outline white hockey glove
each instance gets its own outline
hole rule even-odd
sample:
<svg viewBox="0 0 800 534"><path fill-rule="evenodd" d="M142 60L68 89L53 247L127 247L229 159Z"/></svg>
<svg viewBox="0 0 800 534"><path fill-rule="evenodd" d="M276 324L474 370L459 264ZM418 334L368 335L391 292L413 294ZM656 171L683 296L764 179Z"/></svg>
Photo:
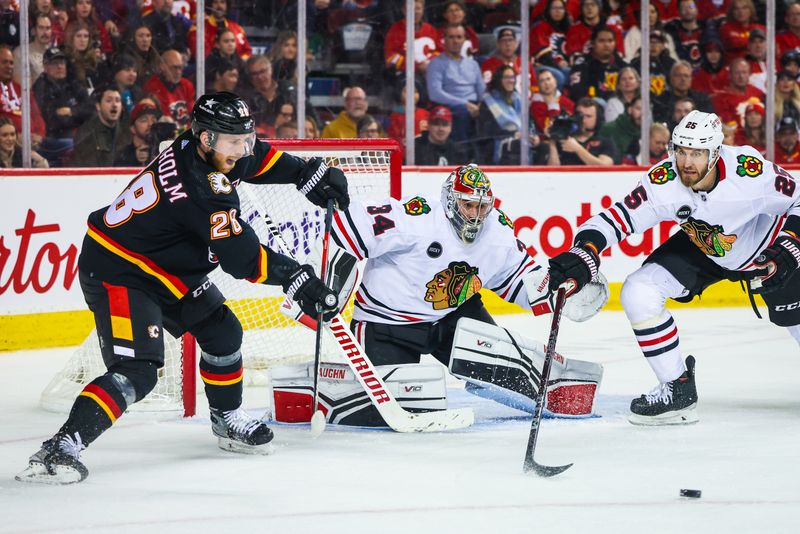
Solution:
<svg viewBox="0 0 800 534"><path fill-rule="evenodd" d="M596 278L588 283L578 292L568 296L563 310L564 315L574 322L583 322L597 314L608 301L609 295L608 283L603 274L598 271ZM528 301L534 314L538 316L552 312L555 305L555 294L549 290L549 270L540 268L531 272L522 279L528 296Z"/></svg>

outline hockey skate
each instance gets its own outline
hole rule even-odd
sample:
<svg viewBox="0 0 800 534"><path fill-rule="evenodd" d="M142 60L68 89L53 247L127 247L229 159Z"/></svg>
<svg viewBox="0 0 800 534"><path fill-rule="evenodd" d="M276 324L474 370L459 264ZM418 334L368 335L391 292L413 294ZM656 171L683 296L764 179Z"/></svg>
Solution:
<svg viewBox="0 0 800 534"><path fill-rule="evenodd" d="M649 426L666 425L683 425L697 423L699 419L696 411L697 399L695 380L695 358L691 355L686 358L687 370L678 378L668 383L660 384L650 392L632 400L630 409L632 413L628 420L633 424Z"/></svg>
<svg viewBox="0 0 800 534"><path fill-rule="evenodd" d="M80 435L76 433L74 437L59 433L42 444L42 448L30 457L28 467L15 476L16 480L22 482L63 485L81 482L88 476L88 470L79 459L80 453L85 447L80 439Z"/></svg>
<svg viewBox="0 0 800 534"><path fill-rule="evenodd" d="M273 450L270 442L273 438L273 432L261 421L251 416L240 408L235 410L223 411L211 408L210 413L213 433L218 437L218 445L222 450L247 454L270 454Z"/></svg>

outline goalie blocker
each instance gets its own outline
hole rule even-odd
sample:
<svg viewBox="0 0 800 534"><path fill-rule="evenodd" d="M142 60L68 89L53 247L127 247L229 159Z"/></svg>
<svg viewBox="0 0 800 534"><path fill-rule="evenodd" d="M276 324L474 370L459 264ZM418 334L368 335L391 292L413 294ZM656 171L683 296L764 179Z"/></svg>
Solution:
<svg viewBox="0 0 800 534"><path fill-rule="evenodd" d="M526 412L533 413L544 356L543 344L503 328L463 317L458 323L450 363L450 373L467 381L466 391ZM319 377L320 403L328 423L355 426L382 427L386 425L347 366L338 364L321 364ZM602 366L595 363L566 358L556 353L550 377L545 408L551 414L564 417L583 417L591 415L596 391L602 377ZM387 386L403 408L412 412L443 410L447 408L445 367L435 364L376 365ZM313 364L272 369L272 387L275 420L289 423L308 422L312 414L313 396Z"/></svg>

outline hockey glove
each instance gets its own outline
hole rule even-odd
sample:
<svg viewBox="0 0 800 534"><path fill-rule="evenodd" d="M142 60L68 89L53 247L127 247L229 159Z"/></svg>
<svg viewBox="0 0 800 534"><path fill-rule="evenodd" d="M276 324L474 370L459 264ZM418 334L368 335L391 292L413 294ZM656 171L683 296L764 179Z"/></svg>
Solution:
<svg viewBox="0 0 800 534"><path fill-rule="evenodd" d="M301 174L300 180L297 185L298 190L304 194L310 202L320 207L326 208L328 199L335 200L339 209L344 210L349 206L350 198L349 198L347 181L343 172L338 167L330 167L320 158L313 158L308 161L305 169Z"/></svg>
<svg viewBox="0 0 800 534"><path fill-rule="evenodd" d="M323 311L323 320L328 321L338 313L338 299L336 294L324 285L322 281L314 274L313 268L309 265L303 265L290 275L283 287L285 294L297 303L303 312L315 318L319 312Z"/></svg>
<svg viewBox="0 0 800 534"><path fill-rule="evenodd" d="M549 272L550 276L549 287L552 292L556 292L561 284L569 283L571 279L574 283L574 287L568 288L567 296L580 290L592 280L596 278L599 264L599 258L596 252L591 248L578 245L573 246L568 252L560 254L549 260Z"/></svg>
<svg viewBox="0 0 800 534"><path fill-rule="evenodd" d="M782 287L800 266L800 240L790 235L780 235L771 246L763 250L761 254L754 261L755 267L766 268L767 274L760 279L761 287L752 289L754 293L769 293Z"/></svg>

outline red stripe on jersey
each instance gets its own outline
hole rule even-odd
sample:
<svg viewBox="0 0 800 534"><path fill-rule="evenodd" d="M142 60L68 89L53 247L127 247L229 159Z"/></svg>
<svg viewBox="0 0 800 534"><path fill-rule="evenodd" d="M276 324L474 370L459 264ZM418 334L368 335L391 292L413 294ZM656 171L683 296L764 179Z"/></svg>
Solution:
<svg viewBox="0 0 800 534"><path fill-rule="evenodd" d="M726 169L724 161L722 157L718 158L719 175L718 181L723 181L726 177Z"/></svg>
<svg viewBox="0 0 800 534"><path fill-rule="evenodd" d="M255 283L263 283L267 280L268 270L268 257L266 249L262 246L260 246L257 271L255 276L251 278L247 278L248 281Z"/></svg>
<svg viewBox="0 0 800 534"><path fill-rule="evenodd" d="M355 294L355 299L361 303L366 305L366 301L365 300L359 291L358 290Z"/></svg>
<svg viewBox="0 0 800 534"><path fill-rule="evenodd" d="M666 334L660 337L647 340L638 341L640 347L646 347L656 345L660 343L664 342L672 338L677 334L677 330L676 326L672 326L674 327Z"/></svg>
<svg viewBox="0 0 800 534"><path fill-rule="evenodd" d="M256 176L260 175L268 171L278 160L282 154L282 151L277 150L273 145L270 149L262 161L258 171L256 172Z"/></svg>
<svg viewBox="0 0 800 534"><path fill-rule="evenodd" d="M336 225L339 232L346 240L348 244L351 248L351 252L360 260L364 259L363 255L360 252L354 241L345 229L344 225L338 212L334 212L334 220Z"/></svg>
<svg viewBox="0 0 800 534"><path fill-rule="evenodd" d="M622 218L613 206L608 209L611 214L622 230L625 234L629 235L630 233Z"/></svg>
<svg viewBox="0 0 800 534"><path fill-rule="evenodd" d="M499 296L504 299L508 294L516 285L516 281L522 273L526 271L528 267L535 265L535 260L531 259L528 263L524 264L514 275L511 281L508 286Z"/></svg>
<svg viewBox="0 0 800 534"><path fill-rule="evenodd" d="M108 294L110 315L129 319L131 317L128 293L128 289L125 287L112 285L103 281L103 285L106 289Z"/></svg>
<svg viewBox="0 0 800 534"><path fill-rule="evenodd" d="M89 383L82 391L93 395L107 407L113 415L115 419L120 417L122 415L122 411L112 397L103 389L99 386L93 383Z"/></svg>
<svg viewBox="0 0 800 534"><path fill-rule="evenodd" d="M243 373L243 368L239 368L238 370L232 373L219 374L215 373L211 373L200 368L200 373L202 378L206 380L217 381L225 382L237 379L241 377Z"/></svg>

